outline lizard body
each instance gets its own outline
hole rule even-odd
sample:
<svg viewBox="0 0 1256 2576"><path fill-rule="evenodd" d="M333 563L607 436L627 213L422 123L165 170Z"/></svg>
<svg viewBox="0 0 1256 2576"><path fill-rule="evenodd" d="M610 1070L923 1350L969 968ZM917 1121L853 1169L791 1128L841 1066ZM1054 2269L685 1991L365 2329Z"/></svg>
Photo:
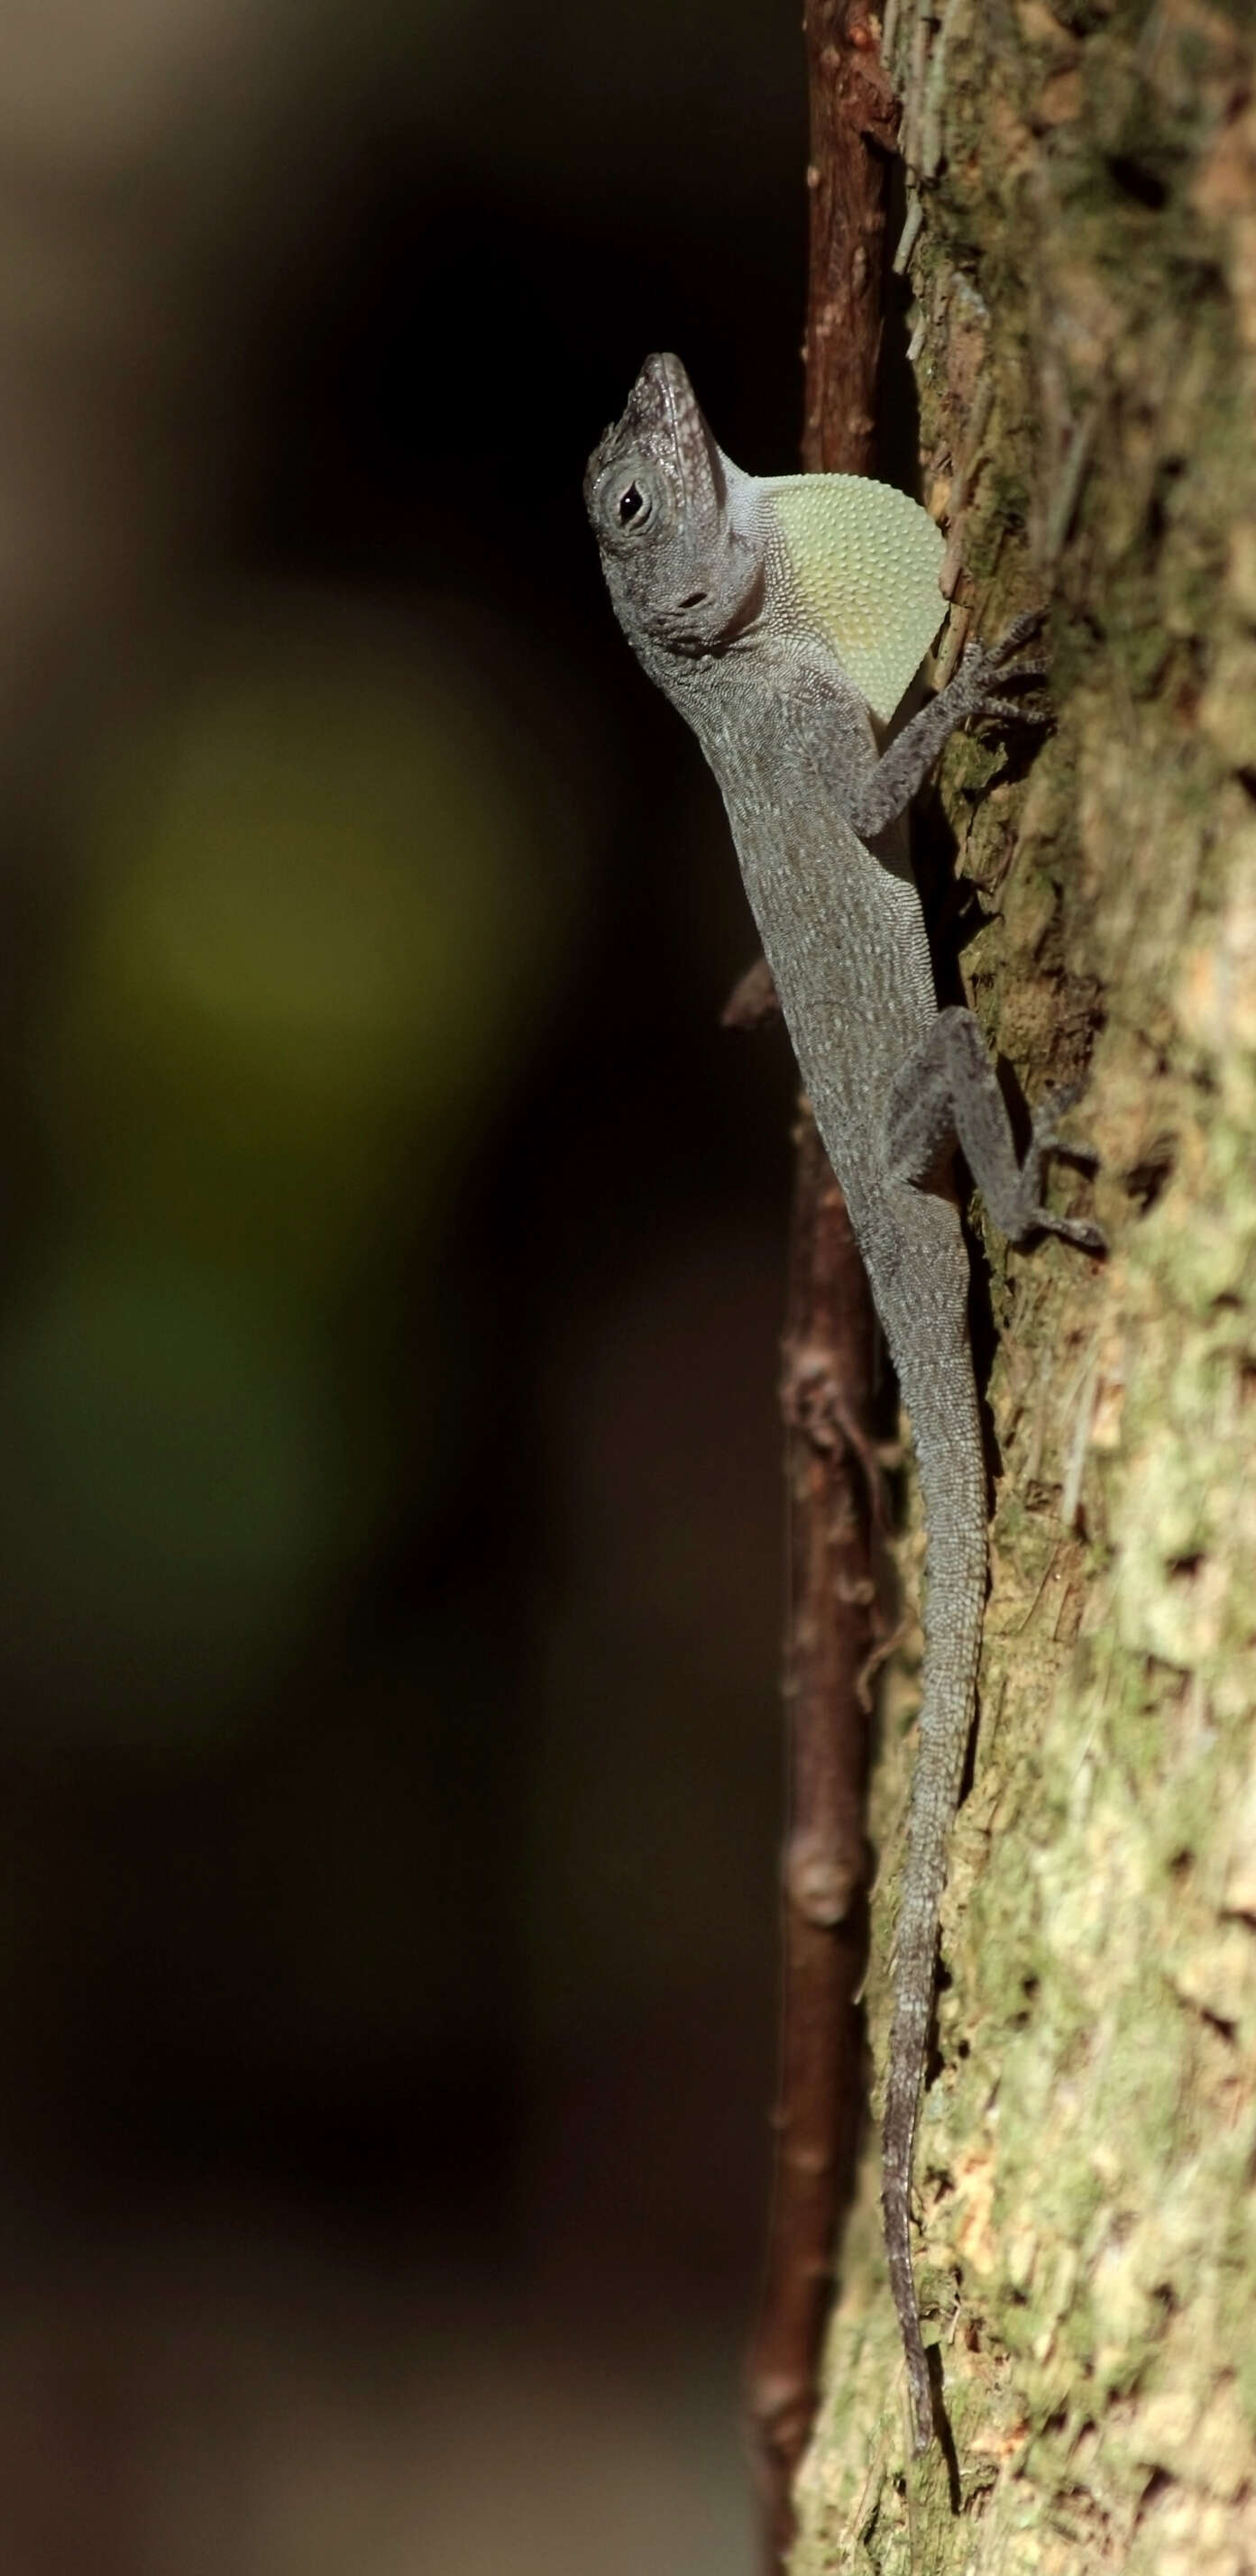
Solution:
<svg viewBox="0 0 1256 2576"><path fill-rule="evenodd" d="M967 1333L968 1266L950 1164L957 1139L996 1221L1015 1240L1042 1226L1099 1250L1097 1229L1052 1215L1041 1205L1041 1164L1055 1137L1051 1110L1040 1110L1026 1157L1018 1162L1003 1100L975 1020L965 1010L938 1010L926 932L907 849L906 809L950 731L972 714L1016 715L998 687L1038 672L1014 658L1033 621L1021 621L995 648L969 647L949 685L882 747L876 725L887 727L942 619L940 532L907 496L853 477L750 478L719 452L677 358L647 360L622 415L591 457L584 490L615 612L640 661L693 728L722 792L748 895L819 1130L843 1191L911 1422L927 1527L924 1689L898 1928L883 2137L883 2200L889 2269L907 2362L916 2449L932 2439L933 2408L910 2259L910 2179L948 1844L972 1719L986 1577L986 1483L977 1400Z"/></svg>

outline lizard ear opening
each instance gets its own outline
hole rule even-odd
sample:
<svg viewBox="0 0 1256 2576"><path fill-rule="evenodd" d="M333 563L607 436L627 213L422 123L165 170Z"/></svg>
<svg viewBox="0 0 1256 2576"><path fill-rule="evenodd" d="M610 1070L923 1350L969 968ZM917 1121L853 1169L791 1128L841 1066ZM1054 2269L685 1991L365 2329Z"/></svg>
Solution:
<svg viewBox="0 0 1256 2576"><path fill-rule="evenodd" d="M894 488L854 475L810 475L765 479L757 486L784 542L801 605L877 718L888 724L940 626L945 607L938 585L944 549L942 533L919 505Z"/></svg>

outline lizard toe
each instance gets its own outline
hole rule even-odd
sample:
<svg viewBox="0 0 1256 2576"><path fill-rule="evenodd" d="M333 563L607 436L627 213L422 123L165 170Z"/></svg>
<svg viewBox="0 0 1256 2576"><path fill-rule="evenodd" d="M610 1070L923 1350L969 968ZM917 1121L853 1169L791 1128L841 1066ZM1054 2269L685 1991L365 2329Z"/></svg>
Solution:
<svg viewBox="0 0 1256 2576"><path fill-rule="evenodd" d="M1046 622L1047 611L1045 606L1040 605L1022 612L1011 621L1002 638L999 650L1016 650L1022 642L1041 632Z"/></svg>
<svg viewBox="0 0 1256 2576"><path fill-rule="evenodd" d="M983 691L972 712L981 719L997 719L1005 723L1024 723L1048 724L1052 721L1053 711L1047 702L1013 701L996 694ZM999 674L1003 681L1034 678L1036 673L1027 670Z"/></svg>

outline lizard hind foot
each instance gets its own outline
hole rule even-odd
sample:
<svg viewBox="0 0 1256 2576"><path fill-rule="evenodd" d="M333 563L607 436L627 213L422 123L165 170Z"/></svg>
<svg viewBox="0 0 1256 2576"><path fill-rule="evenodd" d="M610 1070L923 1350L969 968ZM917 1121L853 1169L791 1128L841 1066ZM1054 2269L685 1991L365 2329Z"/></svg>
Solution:
<svg viewBox="0 0 1256 2576"><path fill-rule="evenodd" d="M1046 1160L1055 1153L1093 1169L1100 1158L1090 1145L1068 1141L1060 1135L1060 1122L1083 1095L1085 1083L1078 1081L1046 1093L1033 1112L1031 1145L1021 1170L1025 1201L1024 1232L1052 1231L1098 1257L1107 1253L1107 1241L1101 1229L1092 1221L1057 1216L1041 1203L1042 1172Z"/></svg>
<svg viewBox="0 0 1256 2576"><path fill-rule="evenodd" d="M1055 1151L1085 1164L1098 1158L1059 1135L1060 1121L1082 1092L1080 1084L1049 1092L1036 1108L1024 1159L1018 1155L1003 1095L978 1024L968 1009L947 1005L894 1077L887 1106L886 1163L892 1177L925 1188L932 1186L955 1141L959 1143L994 1224L1015 1243L1041 1231L1054 1232L1095 1255L1107 1249L1099 1228L1087 1220L1058 1217L1044 1204L1044 1170Z"/></svg>

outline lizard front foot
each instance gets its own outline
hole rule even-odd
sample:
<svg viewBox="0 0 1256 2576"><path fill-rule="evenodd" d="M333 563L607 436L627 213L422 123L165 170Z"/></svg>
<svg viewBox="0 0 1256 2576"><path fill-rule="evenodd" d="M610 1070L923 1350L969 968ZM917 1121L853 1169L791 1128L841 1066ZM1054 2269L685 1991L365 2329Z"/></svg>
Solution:
<svg viewBox="0 0 1256 2576"><path fill-rule="evenodd" d="M1023 648L1043 627L1046 611L1036 608L1017 617L994 644L969 642L945 694L957 693L964 718L999 718L1005 721L1048 723L1051 715L1049 701L1014 701L1002 694L1006 687L1046 681L1050 666L1042 658L1023 658Z"/></svg>

